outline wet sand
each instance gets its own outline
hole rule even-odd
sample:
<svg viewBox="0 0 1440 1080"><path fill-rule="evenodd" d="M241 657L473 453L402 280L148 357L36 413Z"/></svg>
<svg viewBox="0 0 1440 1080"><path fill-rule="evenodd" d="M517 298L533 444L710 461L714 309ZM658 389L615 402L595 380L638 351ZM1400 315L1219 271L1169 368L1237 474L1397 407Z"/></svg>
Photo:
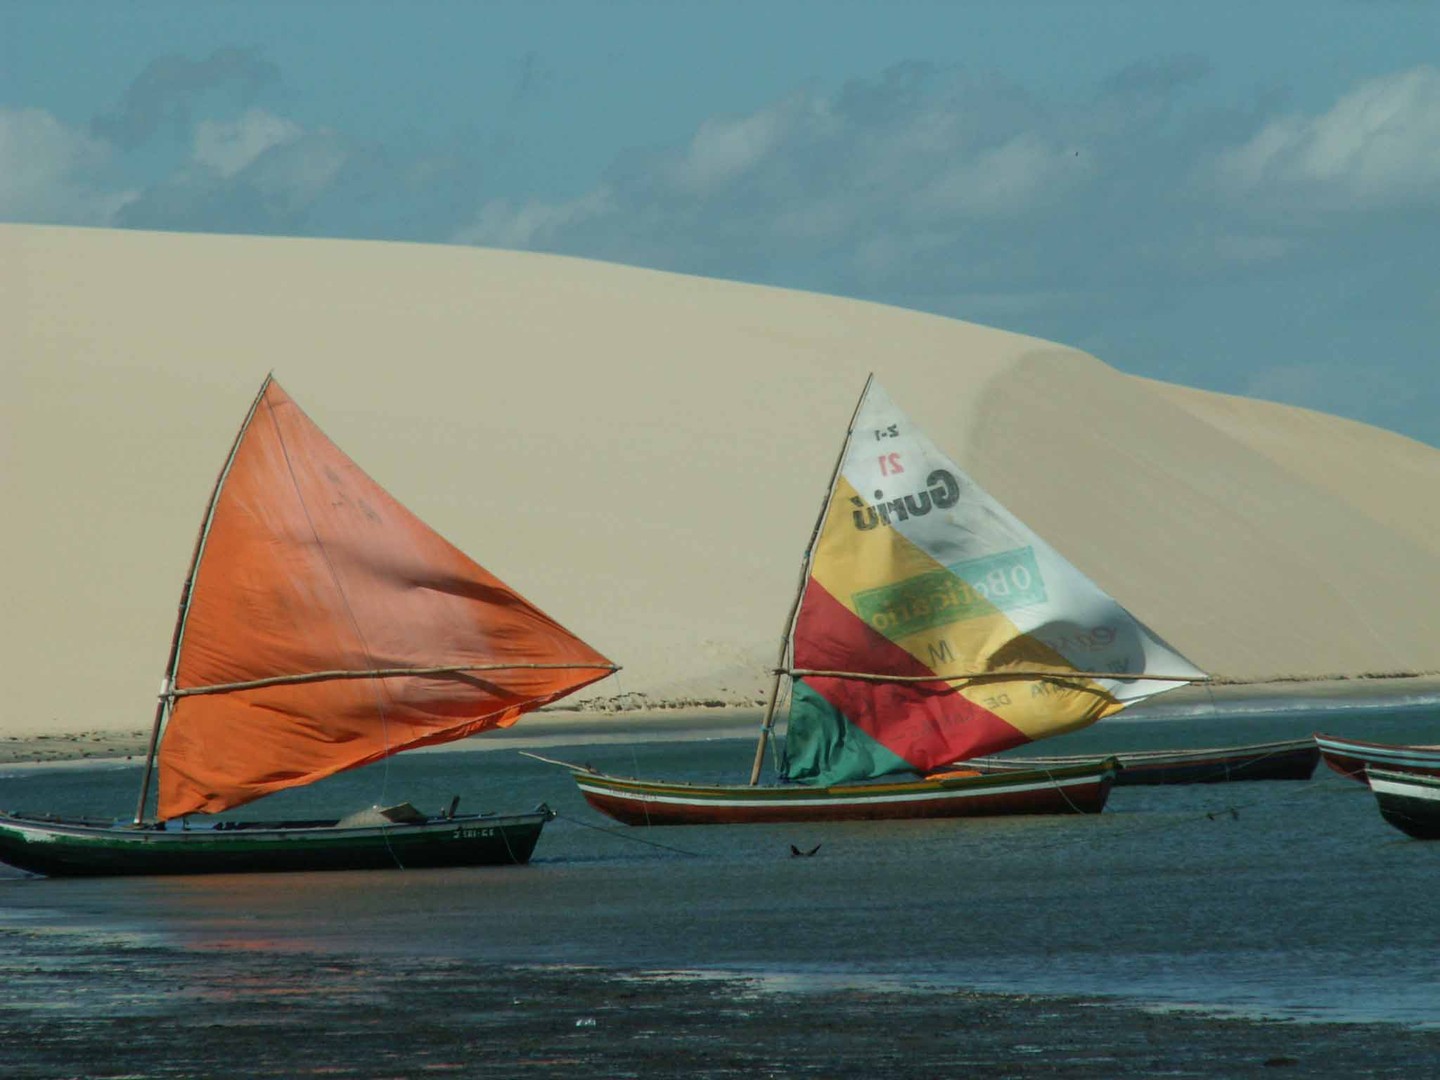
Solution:
<svg viewBox="0 0 1440 1080"><path fill-rule="evenodd" d="M19 1066L12 1080L65 1076L411 1077L424 1075L489 1077L896 1077L1239 1077L1273 1075L1328 1077L1411 1077L1428 1074L1440 1060L1440 1033L1360 1025L1269 1023L1149 1013L1089 1001L978 994L958 991L883 991L853 987L806 992L767 990L751 980L564 968L538 970L436 963L371 969L363 959L277 957L262 995L240 984L152 1027L111 1009L92 1015L21 1006L24 1022L0 1027L0 1054ZM157 986L174 974L161 963L148 969Z"/></svg>

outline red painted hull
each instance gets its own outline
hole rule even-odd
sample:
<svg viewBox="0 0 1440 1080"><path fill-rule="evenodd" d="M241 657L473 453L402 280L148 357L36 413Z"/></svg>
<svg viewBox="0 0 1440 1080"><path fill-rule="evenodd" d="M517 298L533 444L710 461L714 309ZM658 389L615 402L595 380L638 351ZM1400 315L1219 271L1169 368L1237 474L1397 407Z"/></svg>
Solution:
<svg viewBox="0 0 1440 1080"><path fill-rule="evenodd" d="M1440 745L1399 745L1368 742L1343 738L1317 733L1314 738L1327 765L1343 776L1368 784L1366 768L1377 767L1388 771L1440 777Z"/></svg>
<svg viewBox="0 0 1440 1080"><path fill-rule="evenodd" d="M1119 766L1112 759L1067 769L992 776L968 776L823 788L787 787L713 786L623 779L585 771L571 773L585 798L596 810L626 824L642 826L872 820L1085 813L1102 811Z"/></svg>

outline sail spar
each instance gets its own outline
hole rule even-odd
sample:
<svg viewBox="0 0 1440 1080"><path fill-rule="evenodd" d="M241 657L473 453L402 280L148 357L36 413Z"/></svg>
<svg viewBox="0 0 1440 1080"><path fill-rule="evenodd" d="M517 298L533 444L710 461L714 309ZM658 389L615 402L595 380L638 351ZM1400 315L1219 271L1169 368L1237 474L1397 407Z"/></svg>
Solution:
<svg viewBox="0 0 1440 1080"><path fill-rule="evenodd" d="M826 785L904 771L921 771L1080 728L1138 701L1206 675L1155 635L976 484L907 417L873 379L862 397L814 546L790 641L793 687L781 773L789 780Z"/></svg>
<svg viewBox="0 0 1440 1080"><path fill-rule="evenodd" d="M179 654L170 677L173 705L160 749L159 816L162 820L197 811L216 812L416 747L450 741L502 725L612 673L616 666L477 564L409 512L336 447L273 380L266 381L214 497L177 635Z"/></svg>

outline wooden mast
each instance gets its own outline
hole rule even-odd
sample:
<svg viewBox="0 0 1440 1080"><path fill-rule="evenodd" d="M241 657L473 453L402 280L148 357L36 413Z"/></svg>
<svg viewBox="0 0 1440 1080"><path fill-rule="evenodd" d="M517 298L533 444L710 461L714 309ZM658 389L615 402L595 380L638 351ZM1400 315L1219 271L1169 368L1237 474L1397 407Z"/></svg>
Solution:
<svg viewBox="0 0 1440 1080"><path fill-rule="evenodd" d="M856 419L873 380L873 372L868 375L848 425L845 437L836 460L821 508L803 557L799 582L786 624L767 707L763 719L749 781L750 786L757 786L763 765L764 753L773 725L781 682L788 668L786 657L792 646L794 627L810 572L815 544L826 519L836 484L842 470L851 440Z"/></svg>
<svg viewBox="0 0 1440 1080"><path fill-rule="evenodd" d="M179 653L197 571L209 533L220 491L232 467L242 441L272 381L273 373L268 373L265 378L236 436L224 465L214 484L194 547L180 599L176 623L148 744L146 762L133 824L139 826L143 821L162 728L175 699L175 679Z"/></svg>

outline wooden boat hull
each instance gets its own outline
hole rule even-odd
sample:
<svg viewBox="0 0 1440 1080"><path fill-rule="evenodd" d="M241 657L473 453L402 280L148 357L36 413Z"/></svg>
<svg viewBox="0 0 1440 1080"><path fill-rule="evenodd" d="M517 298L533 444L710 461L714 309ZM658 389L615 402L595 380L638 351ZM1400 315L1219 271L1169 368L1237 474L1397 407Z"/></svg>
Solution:
<svg viewBox="0 0 1440 1080"><path fill-rule="evenodd" d="M1415 838L1431 840L1440 839L1440 777L1372 768L1368 770L1368 782L1375 795L1382 816L1389 824Z"/></svg>
<svg viewBox="0 0 1440 1080"><path fill-rule="evenodd" d="M29 872L54 877L75 876L166 875L441 867L522 864L528 861L545 823L555 815L544 805L531 813L508 815L458 815L411 822L342 827L335 822L226 822L197 827L135 827L129 825L0 813L0 861Z"/></svg>
<svg viewBox="0 0 1440 1080"><path fill-rule="evenodd" d="M1122 767L1115 781L1117 786L1202 784L1236 781L1276 780L1309 780L1318 764L1320 752L1313 739L1302 739L1234 747L1124 752L1108 755L1117 759ZM1061 768L1096 760L1094 756L1070 755L1041 757L981 758L962 763L987 774L1008 773L1038 768Z"/></svg>
<svg viewBox="0 0 1440 1080"><path fill-rule="evenodd" d="M1368 784L1367 768L1378 768L1388 771L1440 777L1440 745L1399 745L1368 742L1315 733L1314 739L1326 764L1341 775Z"/></svg>
<svg viewBox="0 0 1440 1080"><path fill-rule="evenodd" d="M1098 813L1103 809L1118 768L1114 761L1092 762L1074 768L998 776L968 776L822 788L733 785L716 786L623 779L579 769L571 773L585 798L596 810L626 824L640 826L901 819L1039 814Z"/></svg>

